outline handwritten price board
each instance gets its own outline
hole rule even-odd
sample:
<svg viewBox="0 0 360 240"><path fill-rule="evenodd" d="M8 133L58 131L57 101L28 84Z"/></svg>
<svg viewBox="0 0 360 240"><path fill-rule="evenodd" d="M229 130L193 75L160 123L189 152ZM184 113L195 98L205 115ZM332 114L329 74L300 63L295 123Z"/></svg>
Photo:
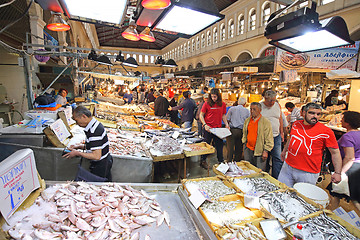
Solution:
<svg viewBox="0 0 360 240"><path fill-rule="evenodd" d="M29 196L31 192L40 187L40 184L37 175L37 173L33 151L30 149L23 149L14 153L0 163L0 209L2 216L5 218L6 222L16 210L26 199Z"/></svg>

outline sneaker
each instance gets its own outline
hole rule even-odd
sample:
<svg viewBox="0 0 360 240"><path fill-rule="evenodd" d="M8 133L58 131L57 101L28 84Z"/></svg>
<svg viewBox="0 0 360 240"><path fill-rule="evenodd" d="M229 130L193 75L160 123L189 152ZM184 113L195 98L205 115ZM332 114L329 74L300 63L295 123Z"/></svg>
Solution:
<svg viewBox="0 0 360 240"><path fill-rule="evenodd" d="M207 170L209 167L208 163L205 161L201 161L200 163L200 167L201 167Z"/></svg>

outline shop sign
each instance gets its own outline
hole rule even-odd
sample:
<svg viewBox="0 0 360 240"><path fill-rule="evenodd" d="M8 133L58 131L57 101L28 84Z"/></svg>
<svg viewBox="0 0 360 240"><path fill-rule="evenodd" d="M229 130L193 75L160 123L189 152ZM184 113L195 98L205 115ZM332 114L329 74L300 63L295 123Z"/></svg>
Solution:
<svg viewBox="0 0 360 240"><path fill-rule="evenodd" d="M7 221L21 204L24 202L31 192L40 187L39 179L38 179L36 167L35 162L35 158L32 150L28 148L17 151L5 159L0 163L0 210L2 215L5 219Z"/></svg>
<svg viewBox="0 0 360 240"><path fill-rule="evenodd" d="M310 52L295 54L293 54L279 48L276 48L275 63L275 72L280 72L284 70L296 70L299 72L321 72L333 70L338 69L339 65L341 69L348 69L354 71L356 70L357 55L359 47L359 41L356 41L355 44L349 46L334 48ZM342 66L340 65L345 64Z"/></svg>
<svg viewBox="0 0 360 240"><path fill-rule="evenodd" d="M71 135L67 129L64 123L61 119L59 119L54 122L54 123L50 125L51 130L53 131L59 140L59 141L63 143L67 138L71 136Z"/></svg>

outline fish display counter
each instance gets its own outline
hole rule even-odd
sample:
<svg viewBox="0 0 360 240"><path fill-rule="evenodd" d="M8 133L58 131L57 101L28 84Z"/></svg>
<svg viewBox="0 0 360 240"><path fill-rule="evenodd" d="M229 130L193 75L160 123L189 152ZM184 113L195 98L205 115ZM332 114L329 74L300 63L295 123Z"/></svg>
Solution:
<svg viewBox="0 0 360 240"><path fill-rule="evenodd" d="M96 183L74 182L58 182L46 181L47 187L29 208L15 213L6 224L2 220L2 235L6 234L11 239L112 239L171 239L188 240L205 239L213 240L217 238L203 220L197 217L195 210L185 197L185 193L178 184L146 184Z"/></svg>

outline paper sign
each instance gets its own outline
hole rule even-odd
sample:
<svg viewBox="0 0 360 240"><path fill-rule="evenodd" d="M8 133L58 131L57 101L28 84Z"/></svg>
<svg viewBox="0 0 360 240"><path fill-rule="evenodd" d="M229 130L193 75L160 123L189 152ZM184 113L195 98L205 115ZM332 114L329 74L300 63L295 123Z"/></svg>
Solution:
<svg viewBox="0 0 360 240"><path fill-rule="evenodd" d="M224 174L228 171L229 167L228 165L224 163L220 163L218 167L216 169L219 171Z"/></svg>
<svg viewBox="0 0 360 240"><path fill-rule="evenodd" d="M206 199L203 194L199 191L194 191L189 198L190 201L197 210Z"/></svg>
<svg viewBox="0 0 360 240"><path fill-rule="evenodd" d="M180 133L178 131L174 131L173 135L172 133L172 138L177 139L179 137Z"/></svg>
<svg viewBox="0 0 360 240"><path fill-rule="evenodd" d="M50 125L50 127L55 134L58 138L60 142L62 142L70 136L72 136L71 135L67 129L65 125L61 119L59 119L54 122L54 123Z"/></svg>
<svg viewBox="0 0 360 240"><path fill-rule="evenodd" d="M30 149L23 149L14 153L0 163L0 212L7 222L11 216L16 210L30 194L31 192L40 187L40 184L37 175L37 173L33 151Z"/></svg>
<svg viewBox="0 0 360 240"><path fill-rule="evenodd" d="M261 208L260 199L261 196L265 194L265 192L261 191L259 192L250 192L244 195L244 203L245 207L259 209Z"/></svg>
<svg viewBox="0 0 360 240"><path fill-rule="evenodd" d="M64 110L65 115L69 126L70 126L75 123L76 123L72 118L72 107L66 107Z"/></svg>
<svg viewBox="0 0 360 240"><path fill-rule="evenodd" d="M222 139L227 137L231 135L231 133L229 129L225 128L211 128L210 131L212 133L218 137Z"/></svg>

